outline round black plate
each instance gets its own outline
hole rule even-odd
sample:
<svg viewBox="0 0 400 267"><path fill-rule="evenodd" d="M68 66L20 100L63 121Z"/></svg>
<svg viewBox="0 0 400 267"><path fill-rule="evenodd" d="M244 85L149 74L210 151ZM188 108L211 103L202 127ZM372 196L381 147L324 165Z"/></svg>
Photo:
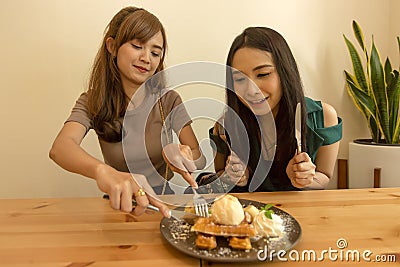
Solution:
<svg viewBox="0 0 400 267"><path fill-rule="evenodd" d="M268 251L268 260L272 249L276 252L282 250L287 251L294 247L301 237L301 229L300 225L296 219L286 212L276 207L272 207L271 209L282 218L285 227L283 236L278 238L265 239L263 238L255 242L252 242L253 249L246 251L231 249L228 245L227 239L223 237L217 237L218 247L210 251L197 248L195 245L196 232L190 232L191 225L185 222L180 222L173 219L164 218L161 220L160 227L161 234L168 243L178 250L193 257L213 262L254 262L260 260L258 254L262 257L265 257L265 252ZM243 199L239 199L243 206L253 205L258 208L264 207L266 203L262 203L255 201Z"/></svg>

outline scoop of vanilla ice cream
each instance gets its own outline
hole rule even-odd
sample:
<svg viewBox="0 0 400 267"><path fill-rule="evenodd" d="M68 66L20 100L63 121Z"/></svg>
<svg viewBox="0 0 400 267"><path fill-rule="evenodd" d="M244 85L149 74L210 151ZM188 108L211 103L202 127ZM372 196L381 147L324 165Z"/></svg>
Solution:
<svg viewBox="0 0 400 267"><path fill-rule="evenodd" d="M261 211L253 220L253 224L256 230L257 234L258 235L266 237L278 237L282 236L284 230L283 221L279 216L275 214L271 214L272 219L267 218L265 215L265 211Z"/></svg>
<svg viewBox="0 0 400 267"><path fill-rule="evenodd" d="M212 206L212 216L216 223L226 225L239 225L243 221L245 217L242 205L237 198L231 195L227 194L220 198L215 201Z"/></svg>

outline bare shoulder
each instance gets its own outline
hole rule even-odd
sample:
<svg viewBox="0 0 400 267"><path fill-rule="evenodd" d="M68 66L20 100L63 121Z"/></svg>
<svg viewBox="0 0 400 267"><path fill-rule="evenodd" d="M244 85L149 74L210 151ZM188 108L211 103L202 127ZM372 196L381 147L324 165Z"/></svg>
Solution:
<svg viewBox="0 0 400 267"><path fill-rule="evenodd" d="M329 127L338 124L337 113L334 107L329 104L322 102L322 106L324 115L324 123L325 127Z"/></svg>
<svg viewBox="0 0 400 267"><path fill-rule="evenodd" d="M213 130L214 131L212 131L214 135L218 135L219 137L225 141L226 141L226 135L225 137L223 126L218 122L217 121L214 125Z"/></svg>
<svg viewBox="0 0 400 267"><path fill-rule="evenodd" d="M220 124L216 122L214 125L213 129L213 133L214 135L218 135L219 134L219 130Z"/></svg>

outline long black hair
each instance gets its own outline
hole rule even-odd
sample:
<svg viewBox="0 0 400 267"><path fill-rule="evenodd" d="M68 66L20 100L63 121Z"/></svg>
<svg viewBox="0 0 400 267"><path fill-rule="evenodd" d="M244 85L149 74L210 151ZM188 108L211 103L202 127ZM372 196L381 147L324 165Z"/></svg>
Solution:
<svg viewBox="0 0 400 267"><path fill-rule="evenodd" d="M302 103L302 150L305 151L306 143L306 111L303 88L297 65L293 55L285 39L279 33L272 29L264 27L249 27L234 39L228 54L226 65L227 65L227 75L226 80L227 84L226 93L227 103L231 110L238 114L246 128L250 143L249 168L250 172L254 171L260 157L261 135L257 119L253 112L241 102L235 92L230 89L234 88L231 68L233 59L236 52L242 48L253 48L268 52L272 55L276 70L280 78L282 93L278 112L275 118L276 134L276 150L272 172L280 172L272 175L286 176L286 167L288 162L294 155L296 148L296 144L294 136L294 127L295 109L298 102ZM234 142L235 135L229 135L230 141ZM227 121L229 118L229 109L227 115Z"/></svg>

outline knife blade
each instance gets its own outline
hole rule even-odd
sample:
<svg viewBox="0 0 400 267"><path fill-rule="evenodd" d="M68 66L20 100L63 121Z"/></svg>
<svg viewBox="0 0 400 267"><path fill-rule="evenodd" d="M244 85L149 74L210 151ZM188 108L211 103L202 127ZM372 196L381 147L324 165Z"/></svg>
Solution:
<svg viewBox="0 0 400 267"><path fill-rule="evenodd" d="M179 221L183 221L182 220L187 222L192 223L198 218L201 217L193 213L183 211L185 210L178 210L182 208L183 209L183 207L179 207L176 209L170 209L170 213L171 217L172 218ZM154 206L150 204L150 205L147 206L147 209L155 211L160 212L158 207ZM137 206L137 202L133 199L132 200L132 204L135 208ZM105 199L109 199L109 195L106 194L102 196Z"/></svg>
<svg viewBox="0 0 400 267"><path fill-rule="evenodd" d="M296 104L295 121L295 136L297 143L297 154L300 154L301 152L302 133L301 132L302 125L301 116L301 104L300 102Z"/></svg>
<svg viewBox="0 0 400 267"><path fill-rule="evenodd" d="M196 219L200 217L194 213L186 212L182 210L174 209L169 209L171 217L172 218L179 221L183 221L192 222ZM155 211L160 212L158 207L152 206L154 205L149 204L146 208ZM137 204L135 200L132 200L132 204L133 206L137 206Z"/></svg>

